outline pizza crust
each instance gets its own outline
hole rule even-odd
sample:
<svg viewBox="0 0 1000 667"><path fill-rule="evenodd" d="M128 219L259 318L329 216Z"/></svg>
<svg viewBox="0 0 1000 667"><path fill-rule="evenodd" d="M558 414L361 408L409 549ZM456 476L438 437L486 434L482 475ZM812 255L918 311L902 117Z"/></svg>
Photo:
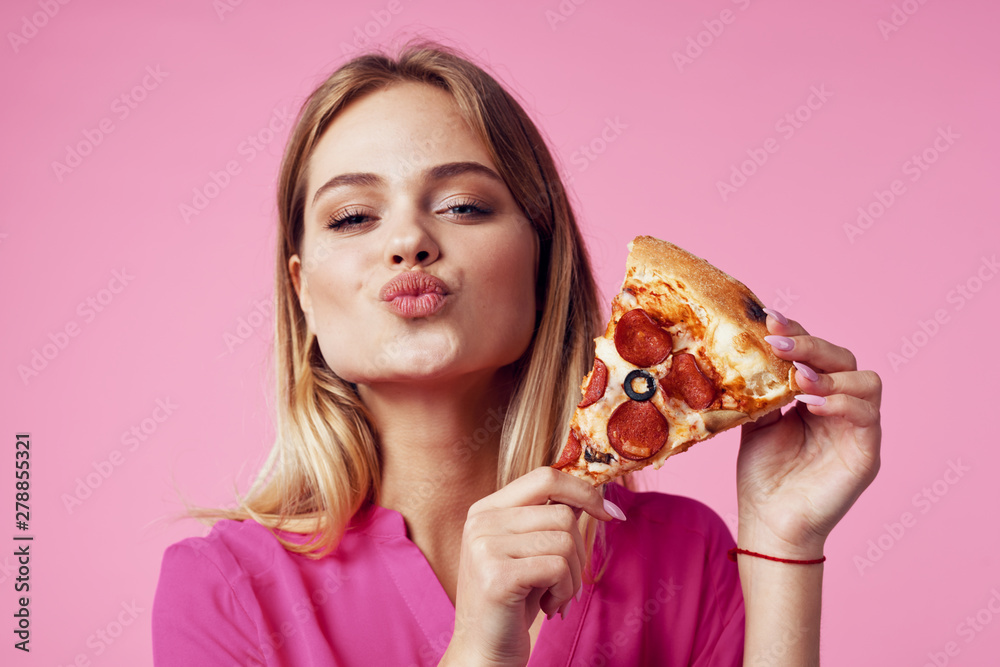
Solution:
<svg viewBox="0 0 1000 667"><path fill-rule="evenodd" d="M721 359L742 378L748 397L757 398L738 407L753 420L792 399L798 388L794 381L794 365L776 356L764 338L768 335L762 303L744 284L706 261L673 244L648 236L639 236L630 243L623 291L632 283L662 284L674 289L676 297L684 302L699 321L693 325L693 333L703 341L714 359ZM640 307L663 311L664 300L647 295L638 299ZM728 373L723 381L739 383L739 379ZM679 311L675 308L672 312L662 312L669 321Z"/></svg>
<svg viewBox="0 0 1000 667"><path fill-rule="evenodd" d="M570 436L555 467L597 484L651 465L658 469L669 456L685 451L692 445L786 405L800 391L794 381L794 365L777 357L763 337L768 334L760 300L742 283L698 257L670 243L643 235L631 241L623 286L612 302L612 314L604 335L595 339L595 356L607 366L607 386L599 400L575 411ZM650 401L669 425L666 443L650 457L636 461L621 454L610 443L607 423L616 409L631 400L622 385L629 373L640 369L657 378L658 388ZM661 361L642 368L622 358L616 345L615 332L624 313L641 308L671 337L672 351ZM696 410L674 391L663 391L677 355L689 355L687 367L695 366L716 390L714 396L708 394ZM642 356L625 355L639 363L651 363L660 355L641 360ZM585 392L592 373L585 378L580 391ZM645 431L640 427L629 432L641 436Z"/></svg>

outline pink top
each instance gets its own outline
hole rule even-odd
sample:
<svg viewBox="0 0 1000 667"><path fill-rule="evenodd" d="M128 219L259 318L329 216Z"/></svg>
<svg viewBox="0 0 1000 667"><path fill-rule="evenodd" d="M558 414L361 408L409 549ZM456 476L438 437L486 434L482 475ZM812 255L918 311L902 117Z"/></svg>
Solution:
<svg viewBox="0 0 1000 667"><path fill-rule="evenodd" d="M419 548L408 539L403 518L398 512L376 506L355 516L337 551L318 561L286 551L268 530L255 522L219 521L206 537L184 538L166 549L152 612L154 658L156 667L236 665L300 666L361 665L436 665L451 638L455 609ZM573 602L565 619L544 620L528 665L691 665L716 667L743 664L744 608L737 567L725 557L734 540L719 515L693 499L653 492L635 493L610 484L606 495L625 510L628 521L607 523L608 567L597 585L585 585L582 600ZM303 543L307 536L282 533Z"/></svg>

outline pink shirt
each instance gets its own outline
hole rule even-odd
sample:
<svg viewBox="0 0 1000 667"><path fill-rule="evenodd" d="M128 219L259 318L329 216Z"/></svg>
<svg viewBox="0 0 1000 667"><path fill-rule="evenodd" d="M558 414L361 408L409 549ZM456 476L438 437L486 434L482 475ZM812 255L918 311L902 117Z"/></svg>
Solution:
<svg viewBox="0 0 1000 667"><path fill-rule="evenodd" d="M156 667L236 665L300 666L361 665L435 665L448 645L454 624L454 608L421 551L409 539L400 513L377 506L355 516L337 551L317 561L286 551L267 529L254 522L219 521L206 537L186 538L166 549L152 612L154 658ZM565 619L544 620L528 665L691 665L716 667L743 664L744 608L737 567L725 557L734 540L720 517L697 500L659 493L634 493L610 484L606 495L624 509L628 521L607 523L608 567L597 585L585 585L582 600L574 601ZM306 536L282 533L303 543Z"/></svg>

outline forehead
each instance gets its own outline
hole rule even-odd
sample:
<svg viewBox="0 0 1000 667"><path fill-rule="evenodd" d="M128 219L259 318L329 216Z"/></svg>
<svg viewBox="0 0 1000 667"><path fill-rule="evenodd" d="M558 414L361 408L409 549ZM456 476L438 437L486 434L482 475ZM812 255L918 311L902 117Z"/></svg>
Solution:
<svg viewBox="0 0 1000 667"><path fill-rule="evenodd" d="M307 178L307 192L309 196L329 177L350 172L369 172L381 175L390 181L405 181L432 165L455 161L476 161L497 170L486 147L462 116L458 104L448 92L428 84L406 82L364 95L348 104L324 131L310 159Z"/></svg>

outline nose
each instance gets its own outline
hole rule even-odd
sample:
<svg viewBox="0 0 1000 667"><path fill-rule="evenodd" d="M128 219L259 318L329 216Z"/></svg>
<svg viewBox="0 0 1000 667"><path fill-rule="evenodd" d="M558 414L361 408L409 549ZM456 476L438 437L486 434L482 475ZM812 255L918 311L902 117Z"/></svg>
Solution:
<svg viewBox="0 0 1000 667"><path fill-rule="evenodd" d="M434 238L429 234L424 222L415 211L401 216L390 227L390 234L386 247L386 259L391 266L406 269L418 266L426 266L437 260L440 254L440 249Z"/></svg>

